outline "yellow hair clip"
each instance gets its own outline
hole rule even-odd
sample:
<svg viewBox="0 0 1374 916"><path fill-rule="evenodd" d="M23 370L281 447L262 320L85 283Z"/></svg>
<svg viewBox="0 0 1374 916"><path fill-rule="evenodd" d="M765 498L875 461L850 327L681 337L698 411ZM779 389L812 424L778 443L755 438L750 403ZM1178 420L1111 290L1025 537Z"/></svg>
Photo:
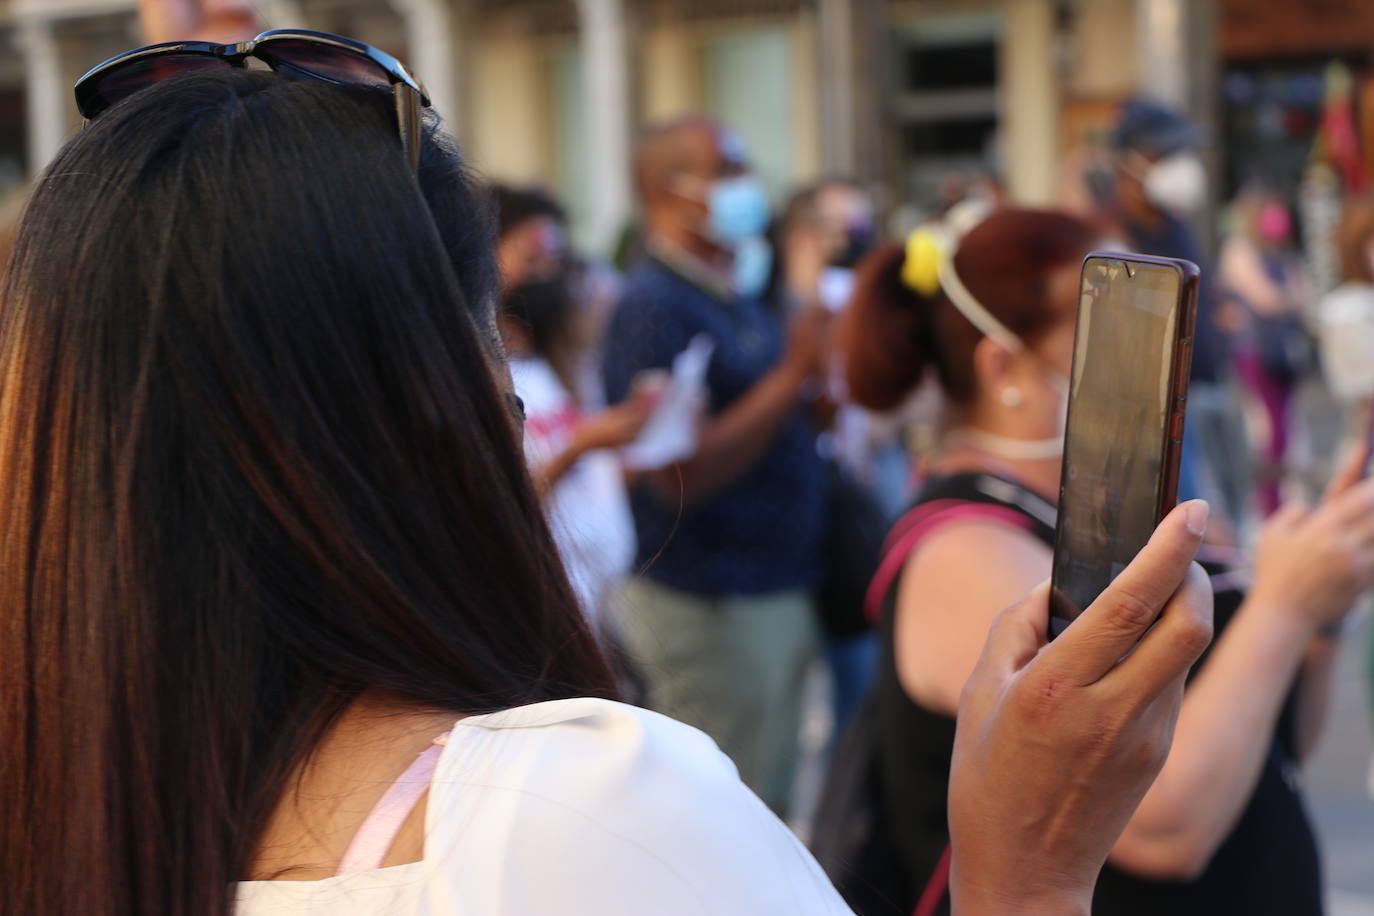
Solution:
<svg viewBox="0 0 1374 916"><path fill-rule="evenodd" d="M941 264L945 256L944 245L938 234L929 228L921 227L913 231L907 238L904 260L900 276L903 283L916 292L927 298L934 296L941 289L940 274Z"/></svg>

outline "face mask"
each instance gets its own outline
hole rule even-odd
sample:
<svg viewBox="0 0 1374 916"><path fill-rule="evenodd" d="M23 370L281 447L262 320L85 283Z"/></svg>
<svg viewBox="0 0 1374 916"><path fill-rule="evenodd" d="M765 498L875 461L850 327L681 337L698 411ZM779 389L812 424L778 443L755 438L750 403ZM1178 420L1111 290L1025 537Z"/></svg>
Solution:
<svg viewBox="0 0 1374 916"><path fill-rule="evenodd" d="M736 177L719 179L711 183L706 200L708 211L707 231L712 240L727 248L735 248L747 239L762 235L767 227L769 216L769 205L766 193L761 183L752 175L741 175Z"/></svg>
<svg viewBox="0 0 1374 916"><path fill-rule="evenodd" d="M733 269L735 288L740 295L752 298L761 295L767 284L771 272L773 260L772 248L764 238L756 235L741 240L735 247Z"/></svg>
<svg viewBox="0 0 1374 916"><path fill-rule="evenodd" d="M1206 200L1206 173L1201 161L1191 152L1180 152L1164 157L1151 165L1144 175L1143 184L1146 195L1152 203L1164 210L1180 215L1188 215L1197 211Z"/></svg>
<svg viewBox="0 0 1374 916"><path fill-rule="evenodd" d="M830 267L852 269L874 246L874 233L872 227L866 224L848 226L846 233L846 245L832 257L829 263Z"/></svg>
<svg viewBox="0 0 1374 916"><path fill-rule="evenodd" d="M1291 231L1291 220L1286 207L1276 202L1266 204L1262 207L1257 220L1257 231L1262 240L1271 244L1281 242L1288 237Z"/></svg>
<svg viewBox="0 0 1374 916"><path fill-rule="evenodd" d="M964 429L951 437L952 441L965 443L979 450L1000 458L1013 461L1035 461L1061 459L1064 451L1064 441L1062 436L1047 439L1031 440L1015 439L972 429Z"/></svg>

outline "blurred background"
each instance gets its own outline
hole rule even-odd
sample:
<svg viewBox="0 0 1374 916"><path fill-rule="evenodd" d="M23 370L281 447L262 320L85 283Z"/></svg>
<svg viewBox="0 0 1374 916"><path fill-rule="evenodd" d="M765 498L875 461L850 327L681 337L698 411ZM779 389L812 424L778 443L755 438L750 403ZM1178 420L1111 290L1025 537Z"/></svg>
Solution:
<svg viewBox="0 0 1374 916"><path fill-rule="evenodd" d="M1295 214L1294 232L1316 296L1339 282L1331 235L1344 195L1365 189L1374 168L1374 3L1369 0L699 0L261 0L267 22L344 33L384 49L412 65L474 165L491 180L545 187L566 204L573 247L593 258L619 262L634 228L629 162L632 140L644 125L690 111L711 114L740 133L776 207L798 186L828 175L853 179L872 196L887 235L894 237L976 192L1015 202L1091 210L1108 157L1108 136L1122 100L1143 94L1173 106L1205 130L1208 200L1192 220L1211 253L1228 231L1225 204L1246 188L1261 187ZM72 83L91 65L140 43L134 0L0 0L0 142L0 195L15 199L79 124L69 96ZM1374 808L1367 785L1370 741L1360 668L1363 639L1350 639L1341 667L1330 735L1305 777L1324 842L1333 915L1374 915ZM1340 420L1319 395L1305 403L1307 454L1292 457L1315 480L1324 479Z"/></svg>
<svg viewBox="0 0 1374 916"><path fill-rule="evenodd" d="M1141 92L1176 106L1209 130L1212 209L1201 216L1204 233L1215 224L1216 206L1247 182L1260 181L1290 199L1297 195L1322 121L1335 63L1353 83L1352 126L1357 135L1374 130L1374 95L1369 78L1374 41L1374 3L1348 0L1296 4L1264 0L583 0L263 0L267 21L351 34L411 62L476 165L496 180L545 184L568 204L574 243L589 254L611 255L631 217L627 149L639 126L689 110L713 114L740 132L774 198L820 175L846 175L872 187L886 215L911 223L961 194L960 182L993 176L1013 202L1066 203L1065 172L1100 144L1121 99ZM92 63L139 43L133 0L6 0L0 3L0 27L14 52L0 59L0 190L17 185L52 154L77 123L67 95L74 80ZM1374 143L1363 143L1358 169L1367 170Z"/></svg>

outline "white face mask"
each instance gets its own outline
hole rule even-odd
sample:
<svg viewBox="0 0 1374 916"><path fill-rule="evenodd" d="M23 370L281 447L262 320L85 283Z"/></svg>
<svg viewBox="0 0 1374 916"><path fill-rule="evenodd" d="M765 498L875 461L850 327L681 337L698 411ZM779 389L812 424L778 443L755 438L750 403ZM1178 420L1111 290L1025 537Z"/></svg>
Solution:
<svg viewBox="0 0 1374 916"><path fill-rule="evenodd" d="M991 455L1010 461L1044 461L1061 459L1064 451L1064 440L1062 435L1053 438L1034 440L1024 440L1001 436L974 429L964 429L951 437L952 441L965 443Z"/></svg>
<svg viewBox="0 0 1374 916"><path fill-rule="evenodd" d="M1207 178L1205 169L1199 158L1191 152L1179 152L1164 157L1150 165L1142 179L1144 190L1150 201L1162 209L1183 216L1193 214L1206 202Z"/></svg>
<svg viewBox="0 0 1374 916"><path fill-rule="evenodd" d="M1018 439L969 428L960 429L950 437L952 442L962 442L989 454L1009 461L1041 461L1061 459L1064 451L1064 438L1071 381L1051 366L1042 362L1040 366L1051 386L1055 388L1059 396L1056 407L1057 431L1054 436L1041 439Z"/></svg>

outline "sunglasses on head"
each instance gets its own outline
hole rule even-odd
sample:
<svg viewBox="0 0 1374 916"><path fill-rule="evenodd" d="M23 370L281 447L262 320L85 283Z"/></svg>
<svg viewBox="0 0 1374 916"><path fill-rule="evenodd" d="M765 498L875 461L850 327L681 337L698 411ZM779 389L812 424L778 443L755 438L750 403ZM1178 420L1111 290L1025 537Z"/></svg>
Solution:
<svg viewBox="0 0 1374 916"><path fill-rule="evenodd" d="M245 68L253 57L274 71L294 78L319 80L340 84L391 88L401 143L412 168L418 171L422 123L421 110L431 104L425 89L396 58L363 43L334 34L296 29L267 30L252 40L230 45L193 41L166 42L128 51L98 65L79 79L74 88L78 111L89 122L116 103L164 79L191 72L232 67Z"/></svg>

